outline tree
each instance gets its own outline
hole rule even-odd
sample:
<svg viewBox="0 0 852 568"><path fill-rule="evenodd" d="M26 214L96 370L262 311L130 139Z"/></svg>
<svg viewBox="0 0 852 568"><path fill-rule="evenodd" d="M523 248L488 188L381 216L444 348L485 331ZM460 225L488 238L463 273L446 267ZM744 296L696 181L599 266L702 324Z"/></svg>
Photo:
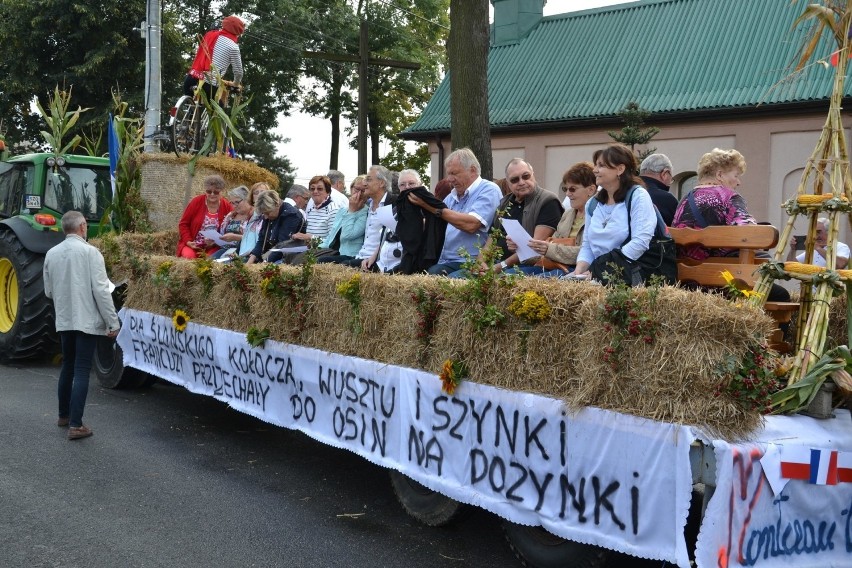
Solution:
<svg viewBox="0 0 852 568"><path fill-rule="evenodd" d="M654 136L660 132L659 128L653 127L643 128L645 121L651 114L651 112L643 109L635 102L631 101L621 110L617 113L624 123L625 126L619 131L608 131L607 134L616 141L628 146L636 154L635 145L646 145ZM648 148L643 151L638 153L637 157L640 162L645 158L655 152L657 148Z"/></svg>
<svg viewBox="0 0 852 568"><path fill-rule="evenodd" d="M488 62L489 41L488 0L451 0L450 5L451 26L448 44L451 109L451 132L453 148L469 147L480 161L483 178L489 179L493 176L488 99L488 85L486 73Z"/></svg>
<svg viewBox="0 0 852 568"><path fill-rule="evenodd" d="M126 93L125 99L137 108L141 107L144 81L144 40L131 28L145 17L145 0L113 0L95 3L67 2L56 0L4 0L0 5L0 41L5 55L0 61L0 76L4 77L0 90L0 116L7 118L7 139L13 146L25 143L41 149L38 115L32 113L31 106L34 96L44 107L49 92L56 86L66 90L73 86L75 104L94 110L81 116L78 131L98 125L104 129L112 100L111 88L118 87Z"/></svg>

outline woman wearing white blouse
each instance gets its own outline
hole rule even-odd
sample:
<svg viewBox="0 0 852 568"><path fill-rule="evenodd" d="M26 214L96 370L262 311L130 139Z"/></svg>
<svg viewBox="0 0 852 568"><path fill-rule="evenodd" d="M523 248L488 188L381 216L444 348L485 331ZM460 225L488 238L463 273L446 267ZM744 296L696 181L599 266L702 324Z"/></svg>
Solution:
<svg viewBox="0 0 852 568"><path fill-rule="evenodd" d="M636 160L631 150L622 144L613 144L595 152L593 159L595 179L599 187L598 194L586 203L586 218L584 236L575 270L568 277L591 278L590 267L597 258L618 248L629 262L637 261L648 249L657 227L657 213L649 195L643 186L641 179L636 176ZM629 213L625 199L633 187Z"/></svg>

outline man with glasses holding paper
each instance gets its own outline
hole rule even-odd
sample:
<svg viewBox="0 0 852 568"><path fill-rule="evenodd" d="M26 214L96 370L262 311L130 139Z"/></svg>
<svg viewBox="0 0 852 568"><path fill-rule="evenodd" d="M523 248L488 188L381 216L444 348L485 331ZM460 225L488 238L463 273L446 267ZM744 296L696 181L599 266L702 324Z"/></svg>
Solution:
<svg viewBox="0 0 852 568"><path fill-rule="evenodd" d="M519 252L510 250L507 241L507 225L513 221L518 223L520 227L535 240L543 241L553 235L561 218L563 209L557 196L539 186L535 177L533 167L522 158L513 158L507 165L505 171L510 191L499 203L498 210L505 214L494 222L501 234L496 243L502 252L498 255L500 260L493 264L486 263L480 254L477 265L479 270L484 271L490 270L499 273L521 264ZM450 277L467 277L466 272L460 270L451 274ZM493 237L489 236L484 250L490 246ZM528 261L533 262L538 256L531 256ZM523 243L527 243L530 239L524 238Z"/></svg>
<svg viewBox="0 0 852 568"><path fill-rule="evenodd" d="M486 243L488 231L495 216L501 196L501 192L495 183L480 178L481 167L474 153L468 148L462 148L452 152L445 160L446 178L454 188L444 200L445 207L435 208L413 194L408 195L409 202L422 208L429 213L447 222L445 238L441 254L437 263L427 270L429 274L446 275L460 269L465 259L459 251L464 250L472 257L478 256L478 248Z"/></svg>

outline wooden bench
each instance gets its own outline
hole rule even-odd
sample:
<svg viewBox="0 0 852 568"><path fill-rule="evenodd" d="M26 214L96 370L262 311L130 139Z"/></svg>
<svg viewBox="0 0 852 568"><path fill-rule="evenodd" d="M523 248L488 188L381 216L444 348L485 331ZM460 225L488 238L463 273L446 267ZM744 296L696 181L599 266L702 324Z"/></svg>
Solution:
<svg viewBox="0 0 852 568"><path fill-rule="evenodd" d="M779 233L775 227L768 225L740 225L738 226L711 226L703 229L681 228L669 228L672 236L678 246L699 245L709 249L731 249L739 251L737 256L709 257L701 261L686 257L677 256L678 280L684 283L693 283L705 287L722 287L727 284L721 273L727 269L736 279L753 288L757 278L756 270L769 258L761 258L757 256L759 252L764 252L778 244ZM784 340L784 333L781 326L786 327L799 307L797 302L766 302L764 306L766 313L772 317L779 326L769 338L769 346L780 353L789 353L792 349L791 345Z"/></svg>

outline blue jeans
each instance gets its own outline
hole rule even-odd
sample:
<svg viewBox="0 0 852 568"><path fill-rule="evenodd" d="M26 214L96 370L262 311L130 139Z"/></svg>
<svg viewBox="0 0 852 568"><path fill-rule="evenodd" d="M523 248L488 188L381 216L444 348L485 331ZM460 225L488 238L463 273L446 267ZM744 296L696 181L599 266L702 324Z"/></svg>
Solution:
<svg viewBox="0 0 852 568"><path fill-rule="evenodd" d="M69 427L81 427L84 408L88 392L89 378L98 336L88 334L78 331L59 331L63 359L58 382L59 418L69 417Z"/></svg>
<svg viewBox="0 0 852 568"><path fill-rule="evenodd" d="M547 270L539 266L521 266L516 268L526 276L543 277L553 277L557 278L568 274L568 272L558 268Z"/></svg>
<svg viewBox="0 0 852 568"><path fill-rule="evenodd" d="M459 270L464 262L446 262L448 263L436 264L428 269L427 273L431 275L449 275L449 274Z"/></svg>

